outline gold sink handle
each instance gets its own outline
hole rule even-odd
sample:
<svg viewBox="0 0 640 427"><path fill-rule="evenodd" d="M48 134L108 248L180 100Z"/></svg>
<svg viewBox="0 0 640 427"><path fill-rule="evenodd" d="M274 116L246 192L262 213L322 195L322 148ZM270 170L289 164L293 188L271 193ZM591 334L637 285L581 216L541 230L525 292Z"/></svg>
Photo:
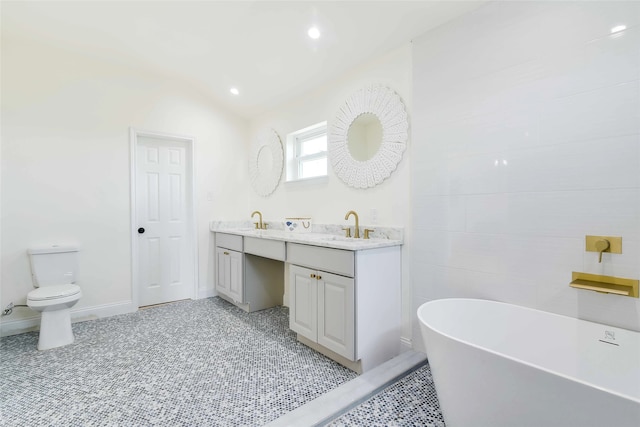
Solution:
<svg viewBox="0 0 640 427"><path fill-rule="evenodd" d="M599 263L603 262L602 261L602 253L610 249L610 242L606 239L601 239L603 240L598 240L595 244L596 249L599 253Z"/></svg>

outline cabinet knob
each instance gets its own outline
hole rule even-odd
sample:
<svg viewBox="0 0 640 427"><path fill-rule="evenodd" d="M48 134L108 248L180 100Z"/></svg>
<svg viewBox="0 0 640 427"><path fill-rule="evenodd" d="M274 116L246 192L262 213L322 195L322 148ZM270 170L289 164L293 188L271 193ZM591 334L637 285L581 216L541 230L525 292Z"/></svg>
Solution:
<svg viewBox="0 0 640 427"><path fill-rule="evenodd" d="M310 274L311 279L312 278L316 278L316 274Z"/></svg>
<svg viewBox="0 0 640 427"><path fill-rule="evenodd" d="M227 251L223 252L224 254L225 255L229 255L229 252L225 252Z"/></svg>
<svg viewBox="0 0 640 427"><path fill-rule="evenodd" d="M321 280L322 277L319 275L317 276L317 280Z"/></svg>

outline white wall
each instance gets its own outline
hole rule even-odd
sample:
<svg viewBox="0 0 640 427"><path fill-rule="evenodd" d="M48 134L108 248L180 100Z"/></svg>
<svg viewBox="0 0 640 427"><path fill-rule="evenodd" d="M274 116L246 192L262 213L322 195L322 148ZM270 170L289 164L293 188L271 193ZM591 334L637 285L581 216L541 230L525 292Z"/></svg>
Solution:
<svg viewBox="0 0 640 427"><path fill-rule="evenodd" d="M9 303L24 304L32 286L26 249L36 245L73 243L81 246L78 282L84 295L75 308L89 315L100 308L126 309L131 300L130 199L130 160L129 127L195 137L197 224L199 244L200 295L213 292L213 284L208 223L211 218L235 219L247 212L248 177L246 144L248 122L226 113L186 83L114 63L105 63L48 45L44 42L16 38L3 33L2 40L2 279L0 308ZM2 322L33 316L35 312L21 307Z"/></svg>
<svg viewBox="0 0 640 427"><path fill-rule="evenodd" d="M414 309L428 300L453 296L483 298L509 302L640 331L640 301L636 299L570 289L571 271L610 275L638 279L640 270L640 3L634 2L505 2L490 4L422 36L414 42L412 194L414 220L412 266ZM623 255L605 254L600 265L596 253L585 252L584 241L586 234L623 236ZM610 28L624 22L628 28L623 34L610 35ZM420 342L417 322L414 318L414 336Z"/></svg>
<svg viewBox="0 0 640 427"><path fill-rule="evenodd" d="M411 141L395 172L379 186L365 190L348 187L333 172L329 166L328 178L317 182L306 182L286 183L283 178L274 193L264 198L250 190L249 207L242 219L250 219L248 214L257 209L263 213L265 221L283 221L285 217L311 216L315 223L353 225L353 218L348 222L344 220L345 213L352 209L358 212L362 225L396 226L410 227L410 184L409 161L411 150ZM293 103L282 106L252 120L251 127L253 139L262 128L274 128L286 147L286 136L295 131L323 121L329 121L329 127L336 113L350 95L365 86L375 83L381 83L393 89L402 99L408 112L410 129L412 125L411 104L411 48L408 44L368 63L337 80L319 88ZM406 339L410 338L410 301L408 253L411 242L410 236L406 236L403 251L403 297ZM372 209L377 210L377 223L373 222Z"/></svg>
<svg viewBox="0 0 640 427"><path fill-rule="evenodd" d="M283 177L279 185L272 195L263 198L251 190L249 199L251 210L258 209L262 211L266 220L280 221L289 216L312 216L315 223L340 223L344 221L344 214L352 208L359 212L362 223L371 223L371 208L378 209L378 223L384 225L402 225L406 223L409 192L409 147L397 169L387 180L375 188L363 190L350 188L333 173L329 165L329 179L319 183L285 183ZM323 121L329 121L329 127L336 113L349 96L362 87L374 83L385 84L399 94L407 109L411 127L411 46L404 46L353 71L337 81L333 81L292 103L277 108L251 120L251 135L253 139L262 128L272 128L277 132L285 147L287 134ZM248 211L245 219L250 219Z"/></svg>

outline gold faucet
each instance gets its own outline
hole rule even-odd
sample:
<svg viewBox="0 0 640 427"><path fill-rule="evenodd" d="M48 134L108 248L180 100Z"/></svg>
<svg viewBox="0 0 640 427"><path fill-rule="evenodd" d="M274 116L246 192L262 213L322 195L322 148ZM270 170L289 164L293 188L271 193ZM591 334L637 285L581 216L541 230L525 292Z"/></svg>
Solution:
<svg viewBox="0 0 640 427"><path fill-rule="evenodd" d="M262 215L260 211L254 211L251 215L252 219L257 213L259 217L259 222L257 222L255 223L256 227L256 229L266 229L266 224L263 223Z"/></svg>
<svg viewBox="0 0 640 427"><path fill-rule="evenodd" d="M359 219L358 215L355 211L351 210L345 215L345 220L348 220L350 215L353 215L355 218L355 223L354 238L360 238L359 227Z"/></svg>

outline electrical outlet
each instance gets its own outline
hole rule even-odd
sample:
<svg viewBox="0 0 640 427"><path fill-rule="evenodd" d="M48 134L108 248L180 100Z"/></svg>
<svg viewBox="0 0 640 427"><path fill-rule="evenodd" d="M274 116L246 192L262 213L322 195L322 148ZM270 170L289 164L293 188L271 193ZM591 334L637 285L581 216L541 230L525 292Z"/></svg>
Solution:
<svg viewBox="0 0 640 427"><path fill-rule="evenodd" d="M14 306L13 302L10 302L5 308L3 311L2 315L4 316L5 315L11 314L12 310L14 307Z"/></svg>
<svg viewBox="0 0 640 427"><path fill-rule="evenodd" d="M378 209L376 208L371 208L370 211L371 223L373 224L377 224L378 222Z"/></svg>

